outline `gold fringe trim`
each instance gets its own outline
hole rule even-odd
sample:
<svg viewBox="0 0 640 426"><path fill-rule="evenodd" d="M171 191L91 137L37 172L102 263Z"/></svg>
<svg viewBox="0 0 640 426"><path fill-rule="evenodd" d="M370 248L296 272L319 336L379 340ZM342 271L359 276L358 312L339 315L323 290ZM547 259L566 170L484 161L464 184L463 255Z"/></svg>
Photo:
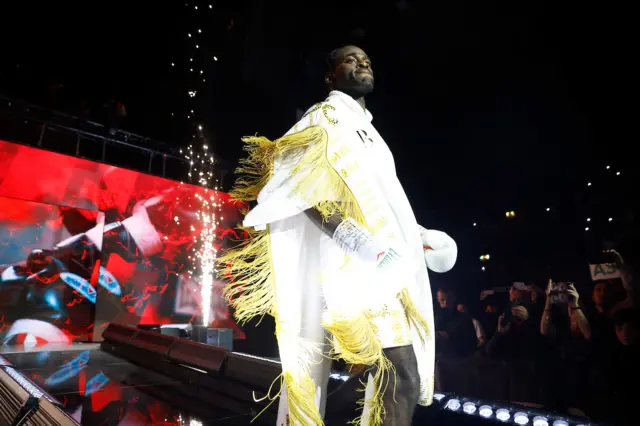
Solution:
<svg viewBox="0 0 640 426"><path fill-rule="evenodd" d="M220 269L219 275L233 277L232 281L223 288L223 294L235 310L235 316L238 322L242 324L254 317L272 313L276 305L275 285L272 274L270 240L268 230L258 231L251 229L245 229L249 234L249 238L233 249L229 250L216 260L225 267Z"/></svg>
<svg viewBox="0 0 640 426"><path fill-rule="evenodd" d="M256 200L259 193L269 180L273 173L273 162L276 151L276 143L264 137L246 137L241 140L245 143L244 150L248 152L248 157L240 160L240 166L236 169L236 173L245 175L237 179L234 186L230 192L230 196L234 199L242 201L251 201Z"/></svg>
<svg viewBox="0 0 640 426"><path fill-rule="evenodd" d="M276 159L294 165L290 171L290 177L295 182L294 193L316 208L325 221L336 214L354 219L363 226L367 226L364 216L353 194L341 176L334 168L328 159L329 137L327 131L319 126L311 126L299 132L287 135L273 142L263 137L248 137L242 138L249 156L241 161L241 165L235 172L246 175L237 180L230 194L232 198L243 201L254 201L262 189L273 175L273 164Z"/></svg>
<svg viewBox="0 0 640 426"><path fill-rule="evenodd" d="M286 386L287 398L289 406L289 419L291 425L320 426L324 425L323 420L315 403L316 389L313 381L308 373L304 374L296 379L290 372L283 372L283 379Z"/></svg>
<svg viewBox="0 0 640 426"><path fill-rule="evenodd" d="M337 342L333 347L332 355L337 358L343 358L348 364L374 366L373 380L375 392L369 401L361 400L357 402L362 406L366 403L370 406L369 425L374 426L382 425L386 414L384 409L383 398L388 386L391 373L395 374L395 370L391 362L386 358L381 344L375 333L371 324L363 313L354 318L334 317L323 320L323 327L333 335ZM349 423L355 425L360 424L362 415Z"/></svg>
<svg viewBox="0 0 640 426"><path fill-rule="evenodd" d="M431 331L428 323L422 316L411 298L407 289L405 288L399 293L398 298L403 306L407 320L412 327L415 328L423 345L427 345L427 339L432 337Z"/></svg>
<svg viewBox="0 0 640 426"><path fill-rule="evenodd" d="M258 399L254 396L254 402L269 401L265 407L252 419L252 423L274 403L282 394L284 384L286 388L286 392L289 405L288 421L287 425L322 426L324 423L318 409L315 404L316 394L315 384L308 373L304 374L297 381L290 372L283 372L273 381L264 397ZM279 383L280 385L278 391L272 395L273 387Z"/></svg>

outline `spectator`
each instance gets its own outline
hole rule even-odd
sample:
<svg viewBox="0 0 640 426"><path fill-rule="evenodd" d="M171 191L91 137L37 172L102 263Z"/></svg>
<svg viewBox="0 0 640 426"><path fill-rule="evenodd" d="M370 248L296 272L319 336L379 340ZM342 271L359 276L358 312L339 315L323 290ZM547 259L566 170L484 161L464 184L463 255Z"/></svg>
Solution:
<svg viewBox="0 0 640 426"><path fill-rule="evenodd" d="M535 337L529 319L529 313L526 307L521 304L520 299L522 289L512 287L510 290L510 305L504 313L499 317L496 331L485 347L485 352L489 357L508 358L523 358L532 356L535 352L538 341Z"/></svg>
<svg viewBox="0 0 640 426"><path fill-rule="evenodd" d="M614 349L612 358L606 365L608 372L607 377L610 383L604 394L608 395L610 401L600 401L601 404L606 404L608 413L603 413L603 419L609 422L613 421L617 424L638 424L635 404L637 403L637 393L636 389L640 379L640 316L636 310L625 309L617 312L612 319L615 326L616 343Z"/></svg>
<svg viewBox="0 0 640 426"><path fill-rule="evenodd" d="M622 273L621 278L622 285L625 292L625 297L622 301L616 302L613 294L613 290L610 283L606 281L599 281L594 284L592 295L593 306L587 313L587 317L591 332L593 347L596 355L600 355L609 356L606 352L614 346L616 339L612 317L618 312L625 309L629 309L633 307L633 291L631 285L632 277L628 272L621 256L618 252L611 250L607 251L614 255L619 269Z"/></svg>
<svg viewBox="0 0 640 426"><path fill-rule="evenodd" d="M546 350L544 356L544 370L546 375L547 393L548 401L552 408L564 410L568 407L584 407L588 395L586 391L588 383L585 374L588 366L587 362L588 348L586 343L591 337L589 325L580 305L579 295L574 285L569 283L567 290L567 304L553 304L551 294L553 283L550 279L546 292L546 302L540 323L540 332L546 339Z"/></svg>
<svg viewBox="0 0 640 426"><path fill-rule="evenodd" d="M564 344L567 339L576 338L589 340L591 337L591 332L589 324L583 312L579 302L579 295L574 285L570 283L567 291L568 301L566 309L566 317L564 314L564 306L555 306L551 304L551 298L549 297L553 283L550 279L546 292L546 301L540 325L540 331L542 335L551 337L558 341L563 340L560 344Z"/></svg>
<svg viewBox="0 0 640 426"><path fill-rule="evenodd" d="M463 356L471 354L476 347L477 343L475 330L471 318L467 313L459 312L455 309L454 296L441 289L437 290L437 297L438 307L435 313L436 339L436 350L441 354L445 354L451 356Z"/></svg>
<svg viewBox="0 0 640 426"><path fill-rule="evenodd" d="M469 313L472 322L475 330L477 342L477 347L479 348L483 346L486 342L486 336L483 328L479 320L475 316L470 314L467 305L460 302L457 306L457 311L460 313Z"/></svg>

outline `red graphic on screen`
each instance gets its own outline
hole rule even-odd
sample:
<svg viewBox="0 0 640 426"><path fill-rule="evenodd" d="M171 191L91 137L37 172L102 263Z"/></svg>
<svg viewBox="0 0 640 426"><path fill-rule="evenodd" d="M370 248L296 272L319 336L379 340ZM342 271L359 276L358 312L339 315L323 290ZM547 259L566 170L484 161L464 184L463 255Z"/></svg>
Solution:
<svg viewBox="0 0 640 426"><path fill-rule="evenodd" d="M212 197L221 205L221 223L218 231L217 248L240 237L231 228L241 221L241 211L244 206L230 200L228 194L168 180L121 168L0 141L0 195L5 200L0 215L0 231L3 237L0 264L5 269L20 263L22 275L36 275L40 286L61 285L75 297L63 299L67 313L47 322L71 340L84 340L92 333L97 341L110 321L132 325L201 322L201 302L199 276L188 274L194 267L193 247L201 226L196 216L200 203L196 195ZM223 283L215 282L209 319L211 327L234 328L237 338L244 337L233 321L227 305L220 293ZM5 317L0 324L0 337L19 320L30 319L29 315L9 319L2 308L0 315ZM81 323L74 312L90 304L95 320L89 324ZM38 215L43 206L49 206L49 216ZM6 217L11 217L12 221L1 221ZM29 329L34 324L22 324ZM0 280L0 287L7 287Z"/></svg>

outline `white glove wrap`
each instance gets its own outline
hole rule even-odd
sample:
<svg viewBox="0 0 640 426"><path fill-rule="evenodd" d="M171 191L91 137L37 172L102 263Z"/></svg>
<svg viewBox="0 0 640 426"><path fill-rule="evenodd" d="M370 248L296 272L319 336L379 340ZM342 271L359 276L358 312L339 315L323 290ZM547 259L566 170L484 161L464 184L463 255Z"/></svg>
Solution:
<svg viewBox="0 0 640 426"><path fill-rule="evenodd" d="M435 272L442 273L447 272L452 269L456 262L457 258L457 246L454 240L444 232L433 230L428 230L419 225L418 226L423 245L429 246L433 250L425 250L424 255L425 261L429 269Z"/></svg>
<svg viewBox="0 0 640 426"><path fill-rule="evenodd" d="M378 267L385 268L389 266L400 258L398 252L392 248L388 242L384 241L380 241L372 236L369 232L351 218L347 218L339 224L334 233L333 240L343 251L349 255L356 256L362 260L368 262L375 262Z"/></svg>

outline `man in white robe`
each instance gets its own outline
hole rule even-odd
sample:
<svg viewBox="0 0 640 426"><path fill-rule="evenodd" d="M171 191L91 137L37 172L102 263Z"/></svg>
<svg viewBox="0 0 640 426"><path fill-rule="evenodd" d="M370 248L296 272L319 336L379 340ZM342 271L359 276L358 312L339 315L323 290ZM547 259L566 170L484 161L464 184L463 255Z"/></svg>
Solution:
<svg viewBox="0 0 640 426"><path fill-rule="evenodd" d="M444 273L453 267L457 254L455 242L444 233L419 227L396 173L392 155L384 141L371 124L372 116L365 106L364 96L372 91L374 79L370 60L362 50L354 46L345 46L332 52L326 81L331 91L325 102L313 106L285 136L274 142L258 137L244 138L250 155L240 170L250 176L238 181L231 195L245 201L257 200L257 206L247 214L243 224L252 234L247 244L221 257L226 273L235 278L226 290L240 321L266 314L274 315L283 372L278 425L320 425L324 416L330 356L342 358L351 364L370 366L360 421L361 425L410 425L416 404L428 405L432 402L435 355L433 309L427 268Z"/></svg>

